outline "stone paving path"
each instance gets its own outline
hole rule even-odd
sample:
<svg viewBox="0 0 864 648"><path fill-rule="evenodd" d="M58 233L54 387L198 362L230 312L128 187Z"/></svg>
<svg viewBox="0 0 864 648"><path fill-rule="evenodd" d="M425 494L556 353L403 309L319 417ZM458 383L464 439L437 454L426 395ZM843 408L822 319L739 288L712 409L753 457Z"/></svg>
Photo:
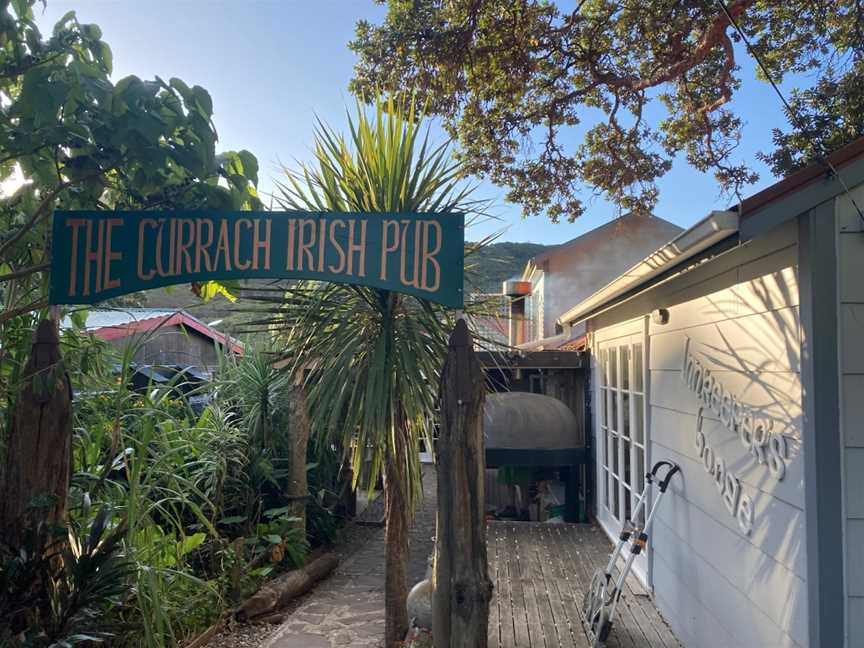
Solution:
<svg viewBox="0 0 864 648"><path fill-rule="evenodd" d="M331 577L322 582L285 621L262 648L333 648L344 646L355 648L377 648L383 646L384 620L384 528L376 530L357 551L346 557ZM417 513L410 535L409 588L424 578L433 544L435 530L436 486L434 466L426 466L424 476L424 501Z"/></svg>

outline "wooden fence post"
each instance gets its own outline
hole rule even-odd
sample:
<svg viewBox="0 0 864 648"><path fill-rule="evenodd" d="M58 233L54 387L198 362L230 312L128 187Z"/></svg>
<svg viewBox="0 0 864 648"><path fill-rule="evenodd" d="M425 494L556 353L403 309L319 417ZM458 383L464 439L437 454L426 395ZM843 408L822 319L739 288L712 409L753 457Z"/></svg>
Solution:
<svg viewBox="0 0 864 648"><path fill-rule="evenodd" d="M472 340L465 321L460 318L450 338L448 352L441 378L441 424L438 445L438 472L437 485L438 503L433 605L433 638L435 648L486 648L492 583L488 579L484 503L485 446L483 436L483 409L485 397L484 373L474 354Z"/></svg>

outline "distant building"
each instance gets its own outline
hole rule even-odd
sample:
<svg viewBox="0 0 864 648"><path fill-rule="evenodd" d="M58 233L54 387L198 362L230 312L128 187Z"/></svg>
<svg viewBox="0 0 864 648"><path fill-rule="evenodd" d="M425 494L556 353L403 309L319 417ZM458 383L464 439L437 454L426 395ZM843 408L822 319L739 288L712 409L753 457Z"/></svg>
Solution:
<svg viewBox="0 0 864 648"><path fill-rule="evenodd" d="M572 304L579 302L603 287L640 260L679 234L683 229L657 216L630 213L538 255L529 261L519 279L504 283L504 293L510 300L508 341L510 345L528 348L558 348L569 343L571 348L584 331L584 327L573 329L565 336L556 322Z"/></svg>
<svg viewBox="0 0 864 648"><path fill-rule="evenodd" d="M85 327L88 333L118 348L124 348L131 344L137 344L131 361L140 367L178 367L194 369L199 375L210 376L219 364L219 355L225 350L242 355L243 347L239 341L217 330L184 311L140 308L119 310L93 310L88 312ZM64 327L71 325L67 317Z"/></svg>

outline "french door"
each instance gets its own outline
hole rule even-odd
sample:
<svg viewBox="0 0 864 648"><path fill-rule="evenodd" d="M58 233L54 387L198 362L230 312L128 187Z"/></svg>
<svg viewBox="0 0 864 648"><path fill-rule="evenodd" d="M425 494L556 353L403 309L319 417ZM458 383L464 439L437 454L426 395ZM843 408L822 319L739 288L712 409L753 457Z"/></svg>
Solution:
<svg viewBox="0 0 864 648"><path fill-rule="evenodd" d="M644 488L644 477L646 470L646 371L645 344L641 335L632 335L600 343L597 347L595 382L596 388L596 422L598 519L609 535L616 539L627 519L639 525L644 521L644 510L635 520L632 515L637 501ZM647 562L644 552L634 563L635 572L645 581L647 572Z"/></svg>

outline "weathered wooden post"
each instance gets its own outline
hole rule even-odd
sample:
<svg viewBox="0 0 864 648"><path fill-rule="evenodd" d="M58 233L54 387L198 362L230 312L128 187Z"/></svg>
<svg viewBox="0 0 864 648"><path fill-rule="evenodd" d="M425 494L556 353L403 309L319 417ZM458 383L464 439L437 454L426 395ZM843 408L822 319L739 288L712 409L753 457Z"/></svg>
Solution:
<svg viewBox="0 0 864 648"><path fill-rule="evenodd" d="M438 504L433 606L433 636L435 648L487 648L488 618L492 587L487 571L486 530L484 511L484 483L485 461L482 419L485 396L484 373L474 354L472 340L465 321L460 318L450 338L448 352L441 377L441 425L438 446L438 475L437 482Z"/></svg>
<svg viewBox="0 0 864 648"><path fill-rule="evenodd" d="M58 324L56 319L47 319L40 322L34 336L30 356L23 372L23 388L18 395L6 447L5 462L0 473L0 537L14 548L18 546L27 525L40 521L61 523L65 522L71 466L72 420L70 384L61 358ZM28 506L36 498L52 498L45 508L28 510Z"/></svg>

